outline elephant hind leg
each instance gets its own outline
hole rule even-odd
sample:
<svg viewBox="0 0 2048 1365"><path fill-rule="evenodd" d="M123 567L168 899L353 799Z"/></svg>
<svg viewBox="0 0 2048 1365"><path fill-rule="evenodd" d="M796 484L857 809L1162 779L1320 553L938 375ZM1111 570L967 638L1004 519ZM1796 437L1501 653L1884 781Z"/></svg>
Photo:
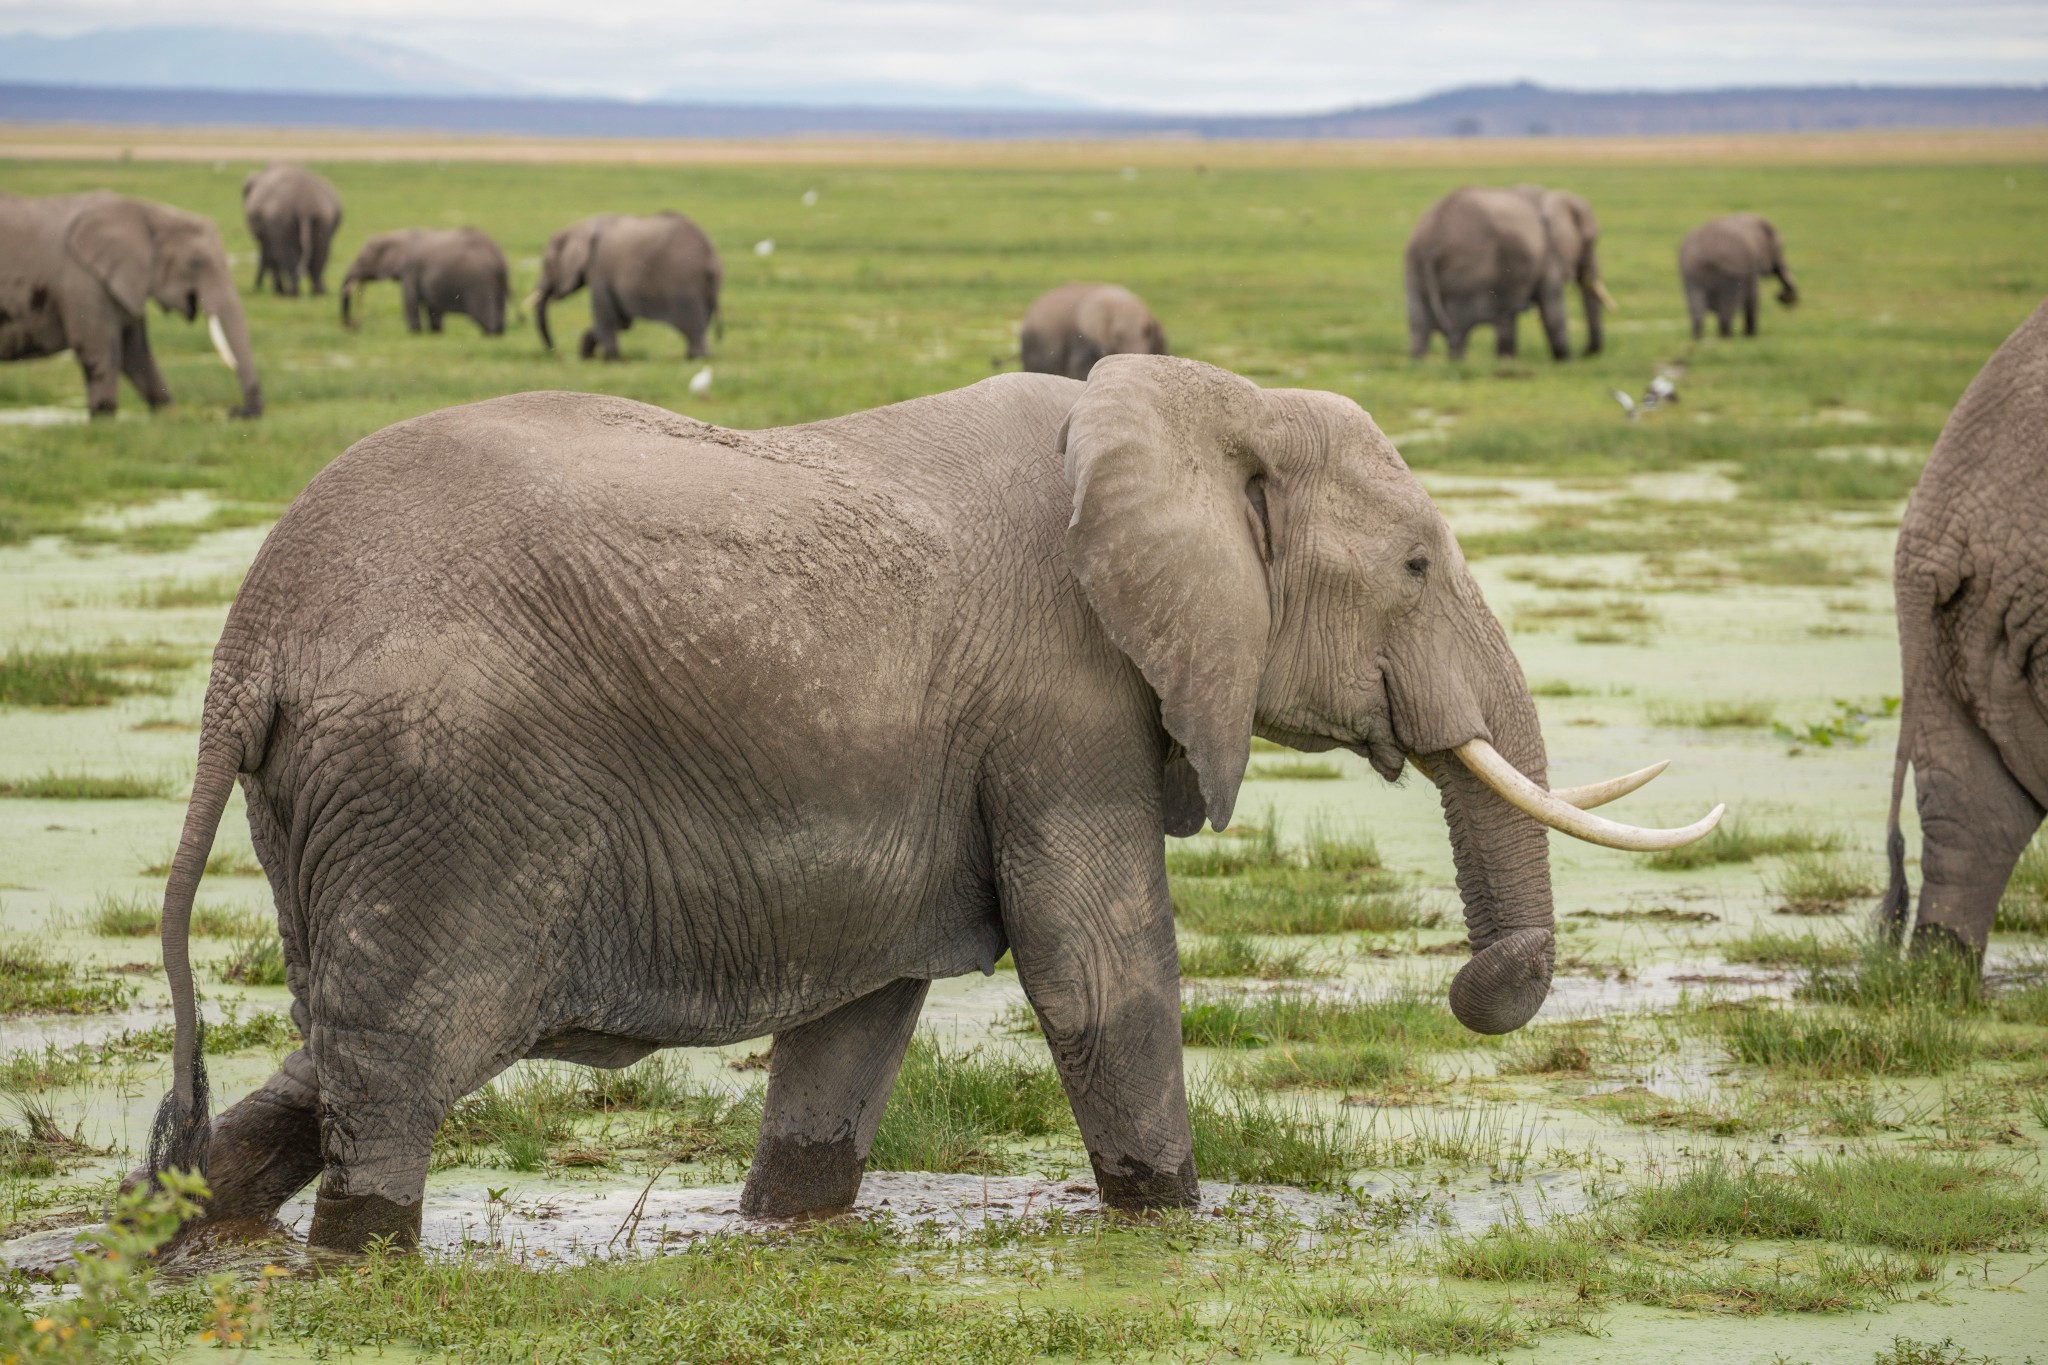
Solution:
<svg viewBox="0 0 2048 1365"><path fill-rule="evenodd" d="M151 351L145 323L139 319L122 329L121 356L123 371L152 410L168 405L172 400L172 396Z"/></svg>
<svg viewBox="0 0 2048 1365"><path fill-rule="evenodd" d="M280 1206L320 1174L323 1165L316 1075L310 1055L302 1048L289 1055L281 1067L264 1085L219 1115L212 1124L207 1173L211 1193L198 1231L267 1233Z"/></svg>
<svg viewBox="0 0 2048 1365"><path fill-rule="evenodd" d="M1741 302L1744 336L1755 337L1757 329L1758 284L1755 277L1746 280L1742 288Z"/></svg>
<svg viewBox="0 0 2048 1365"><path fill-rule="evenodd" d="M815 1021L775 1035L771 1057L770 1078L760 1135L741 1201L742 1211L754 1217L784 1218L835 1213L851 1206L858 1194L868 1156L891 1089L910 1042L930 982L906 978L856 1000Z"/></svg>
<svg viewBox="0 0 2048 1365"><path fill-rule="evenodd" d="M1506 312L1496 317L1493 323L1495 334L1497 359L1514 359L1518 353L1518 313Z"/></svg>

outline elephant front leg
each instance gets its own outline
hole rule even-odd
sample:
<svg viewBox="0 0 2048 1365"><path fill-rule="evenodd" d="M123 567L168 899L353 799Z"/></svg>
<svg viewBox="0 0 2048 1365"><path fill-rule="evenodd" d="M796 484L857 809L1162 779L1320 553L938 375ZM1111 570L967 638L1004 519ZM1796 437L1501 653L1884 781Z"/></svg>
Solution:
<svg viewBox="0 0 2048 1365"><path fill-rule="evenodd" d="M776 1034L771 1055L769 1083L760 1133L741 1202L742 1211L753 1217L782 1218L825 1215L850 1208L858 1194L867 1158L929 987L929 981L904 979L854 1001L813 1022Z"/></svg>
<svg viewBox="0 0 2048 1365"><path fill-rule="evenodd" d="M1923 692L1907 703L1919 712L1901 723L1913 736L1912 751L1916 804L1922 826L1922 888L1914 936L1915 951L1960 947L1981 961L2004 889L2016 863L2042 822L2044 810L2010 772L1997 746L1962 705L1944 691L1930 697Z"/></svg>
<svg viewBox="0 0 2048 1365"><path fill-rule="evenodd" d="M1130 1212L1194 1205L1199 1195L1183 1073L1177 948L1163 866L1161 825L1155 813L1116 836L1104 830L1105 811L1078 801L1069 814L1049 827L1012 840L1001 861L1003 918L1023 987L1040 1023L1091 1159L1104 1206Z"/></svg>
<svg viewBox="0 0 2048 1365"><path fill-rule="evenodd" d="M405 324L409 332L417 334L422 331L421 314L421 298L418 286L410 277L401 280L402 294L402 304Z"/></svg>

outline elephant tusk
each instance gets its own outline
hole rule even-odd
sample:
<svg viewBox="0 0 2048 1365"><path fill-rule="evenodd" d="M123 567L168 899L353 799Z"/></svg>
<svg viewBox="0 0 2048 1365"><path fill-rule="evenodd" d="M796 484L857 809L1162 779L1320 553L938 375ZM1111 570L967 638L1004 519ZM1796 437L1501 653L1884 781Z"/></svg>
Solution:
<svg viewBox="0 0 2048 1365"><path fill-rule="evenodd" d="M522 302L522 308L529 311L535 308L542 299L542 290L536 289L529 294Z"/></svg>
<svg viewBox="0 0 2048 1365"><path fill-rule="evenodd" d="M1669 760L1664 760L1637 771L1606 781L1576 787L1550 790L1548 795L1580 810L1587 810L1614 801L1639 789L1664 772L1669 767ZM1421 756L1409 755L1409 761L1424 777L1434 781L1434 776Z"/></svg>
<svg viewBox="0 0 2048 1365"><path fill-rule="evenodd" d="M1637 790L1658 776L1668 768L1670 760L1664 760L1634 772L1605 781L1572 788L1552 789L1550 794L1581 810L1587 810L1616 800Z"/></svg>
<svg viewBox="0 0 2048 1365"><path fill-rule="evenodd" d="M208 333L214 348L222 362L231 370L239 372L239 366L218 315L209 313L207 324Z"/></svg>
<svg viewBox="0 0 2048 1365"><path fill-rule="evenodd" d="M1513 766L1486 741L1474 739L1452 751L1486 785L1518 809L1547 826L1587 842L1627 851L1652 852L1682 847L1706 836L1717 826L1726 808L1719 804L1695 824L1673 829L1643 829L1589 814L1538 785ZM1641 774L1633 774L1616 782L1627 782Z"/></svg>
<svg viewBox="0 0 2048 1365"><path fill-rule="evenodd" d="M1611 311L1619 311L1618 305L1605 286L1604 281L1596 280L1593 285L1593 291L1605 308Z"/></svg>

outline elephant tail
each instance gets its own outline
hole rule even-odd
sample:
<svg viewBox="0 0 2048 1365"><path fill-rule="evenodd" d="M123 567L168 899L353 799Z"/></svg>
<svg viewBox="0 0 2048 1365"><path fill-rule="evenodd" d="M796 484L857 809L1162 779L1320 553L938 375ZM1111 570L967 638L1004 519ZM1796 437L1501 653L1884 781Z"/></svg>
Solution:
<svg viewBox="0 0 2048 1365"><path fill-rule="evenodd" d="M1900 824L1906 776L1911 765L1919 709L1913 702L1916 675L1924 666L1925 652L1934 648L1933 586L1899 571L1896 582L1897 615L1902 657L1901 721L1894 764L1886 830L1887 886L1877 911L1878 931L1900 942L1904 937L1911 908L1911 894L1905 867L1905 842Z"/></svg>
<svg viewBox="0 0 2048 1365"><path fill-rule="evenodd" d="M247 757L261 752L272 712L270 702L263 703L259 724L248 724L249 710L228 702L217 678L209 697L194 781L183 828L166 885L161 925L162 956L174 1010L173 1084L155 1116L149 1140L148 1169L152 1175L174 1168L205 1175L210 1138L209 1083L203 1055L204 1025L198 1007L189 952L192 907L222 817Z"/></svg>
<svg viewBox="0 0 2048 1365"><path fill-rule="evenodd" d="M1448 312L1441 294L1436 264L1433 254L1425 248L1417 253L1417 268L1422 287L1422 294L1430 313L1434 327L1448 339L1452 333Z"/></svg>

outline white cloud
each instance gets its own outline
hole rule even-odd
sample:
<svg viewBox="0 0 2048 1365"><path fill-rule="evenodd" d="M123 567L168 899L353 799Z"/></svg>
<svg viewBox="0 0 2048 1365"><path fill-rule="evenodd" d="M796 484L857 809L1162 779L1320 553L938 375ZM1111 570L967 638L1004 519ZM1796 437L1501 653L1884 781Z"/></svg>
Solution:
<svg viewBox="0 0 2048 1365"><path fill-rule="evenodd" d="M1282 0L1229 9L1179 3L1072 0L765 0L748 6L654 0L297 0L288 25L408 46L539 88L640 98L661 92L769 94L823 87L1033 92L1105 105L1166 110L1303 110L1402 98L1454 85L1524 79L1577 88L1675 88L1750 84L2039 82L2048 76L2048 6L2004 0L1723 0L1711 5L1650 0ZM274 9L241 0L0 0L0 29L57 32L140 24L282 26Z"/></svg>

